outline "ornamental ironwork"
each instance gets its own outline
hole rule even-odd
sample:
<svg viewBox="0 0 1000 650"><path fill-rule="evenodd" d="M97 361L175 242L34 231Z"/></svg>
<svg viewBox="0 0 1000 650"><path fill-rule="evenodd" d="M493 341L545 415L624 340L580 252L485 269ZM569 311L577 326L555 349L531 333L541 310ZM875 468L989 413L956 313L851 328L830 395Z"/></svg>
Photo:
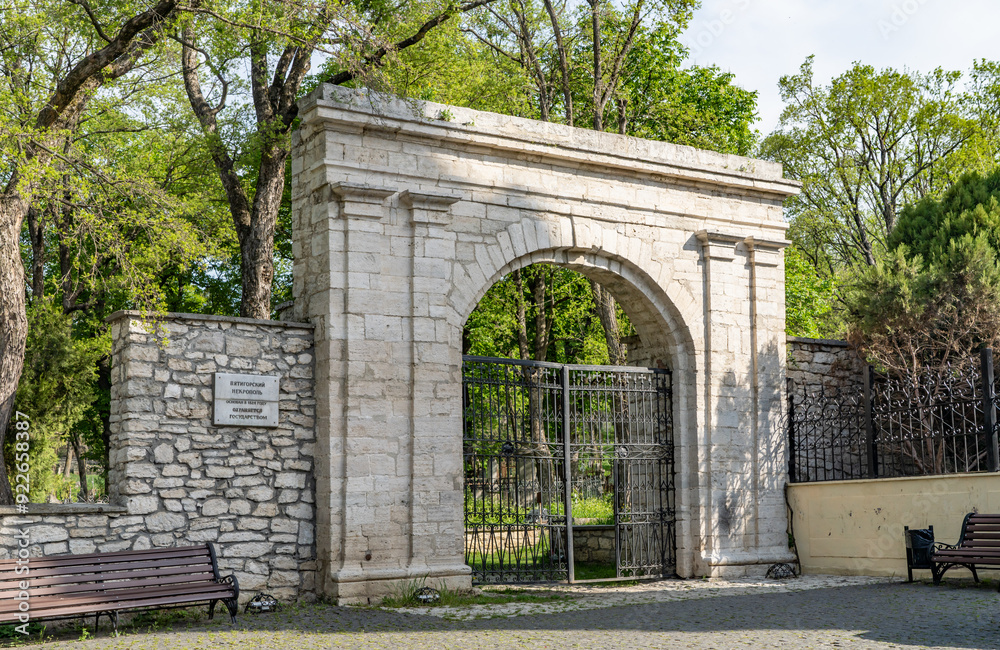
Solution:
<svg viewBox="0 0 1000 650"><path fill-rule="evenodd" d="M614 577L625 578L673 575L675 570L674 459L670 371L627 367L567 365L466 356L463 367L466 560L477 583L570 580L574 573L574 525L614 526Z"/></svg>
<svg viewBox="0 0 1000 650"><path fill-rule="evenodd" d="M789 477L792 482L937 475L998 470L996 399L997 391L993 369L992 351L985 348L978 357L942 367L938 371L917 376L897 376L881 374L868 367L856 387L804 389L789 381L788 404Z"/></svg>

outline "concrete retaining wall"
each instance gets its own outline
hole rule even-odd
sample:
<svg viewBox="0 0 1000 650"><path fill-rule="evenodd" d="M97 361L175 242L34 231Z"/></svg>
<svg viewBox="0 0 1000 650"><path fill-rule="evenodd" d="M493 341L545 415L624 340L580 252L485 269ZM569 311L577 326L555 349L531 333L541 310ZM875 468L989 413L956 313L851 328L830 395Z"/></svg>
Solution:
<svg viewBox="0 0 1000 650"><path fill-rule="evenodd" d="M963 474L948 476L842 481L789 485L789 497L792 515L792 529L804 573L856 575L906 575L903 527L924 528L933 524L937 541L955 543L959 538L964 515L969 512L1000 513L1000 477L996 474ZM968 578L970 573L956 568L953 575ZM930 571L920 571L915 576L930 577Z"/></svg>

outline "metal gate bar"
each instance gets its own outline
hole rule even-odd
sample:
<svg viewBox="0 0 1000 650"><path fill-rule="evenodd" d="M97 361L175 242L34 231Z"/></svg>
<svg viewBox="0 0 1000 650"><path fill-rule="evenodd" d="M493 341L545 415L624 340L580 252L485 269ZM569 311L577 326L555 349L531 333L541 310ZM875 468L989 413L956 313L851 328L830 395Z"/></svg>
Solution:
<svg viewBox="0 0 1000 650"><path fill-rule="evenodd" d="M615 579L673 575L675 568L674 464L671 407L671 372L631 367L573 365L465 356L463 365L466 559L477 582L574 581L574 516L581 525L614 525Z"/></svg>

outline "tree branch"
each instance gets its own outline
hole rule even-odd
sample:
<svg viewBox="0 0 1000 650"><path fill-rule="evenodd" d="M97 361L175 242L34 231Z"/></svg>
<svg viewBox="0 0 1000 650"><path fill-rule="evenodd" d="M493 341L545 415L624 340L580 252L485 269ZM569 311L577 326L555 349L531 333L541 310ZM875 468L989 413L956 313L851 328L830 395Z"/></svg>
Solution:
<svg viewBox="0 0 1000 650"><path fill-rule="evenodd" d="M496 1L497 0L472 0L457 7L452 6L424 23L420 27L414 34L390 46L383 46L364 59L363 63L365 67L377 67L381 65L384 58L390 51L400 51L418 43L434 28L444 23L457 14L464 13ZM339 85L350 81L356 77L357 73L353 71L343 71L329 76L322 80L325 83Z"/></svg>

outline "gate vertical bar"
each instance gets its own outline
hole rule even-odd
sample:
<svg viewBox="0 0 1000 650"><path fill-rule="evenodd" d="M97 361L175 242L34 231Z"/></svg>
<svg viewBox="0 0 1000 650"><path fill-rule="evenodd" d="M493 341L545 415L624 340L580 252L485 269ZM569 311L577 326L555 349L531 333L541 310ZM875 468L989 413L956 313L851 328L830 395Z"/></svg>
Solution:
<svg viewBox="0 0 1000 650"><path fill-rule="evenodd" d="M563 416L562 420L564 452L564 497L565 501L564 510L566 514L566 553L568 572L568 583L572 584L575 580L574 557L574 543L572 501L571 431L570 412L570 368L564 365L561 370L562 374L562 396Z"/></svg>
<svg viewBox="0 0 1000 650"><path fill-rule="evenodd" d="M788 464L789 482L797 482L795 457L796 451L796 443L794 394L793 389L794 383L791 378L787 378L786 383L786 390L788 398L788 445L789 455Z"/></svg>
<svg viewBox="0 0 1000 650"><path fill-rule="evenodd" d="M877 466L876 445L874 425L873 400L873 389L872 385L873 373L873 367L866 364L864 372L865 424L866 436L866 445L868 473L868 478L877 478Z"/></svg>
<svg viewBox="0 0 1000 650"><path fill-rule="evenodd" d="M983 347L980 353L983 399L984 431L986 435L988 471L995 472L1000 468L1000 459L998 459L998 437L996 427L996 420L994 386L994 373L992 349Z"/></svg>

